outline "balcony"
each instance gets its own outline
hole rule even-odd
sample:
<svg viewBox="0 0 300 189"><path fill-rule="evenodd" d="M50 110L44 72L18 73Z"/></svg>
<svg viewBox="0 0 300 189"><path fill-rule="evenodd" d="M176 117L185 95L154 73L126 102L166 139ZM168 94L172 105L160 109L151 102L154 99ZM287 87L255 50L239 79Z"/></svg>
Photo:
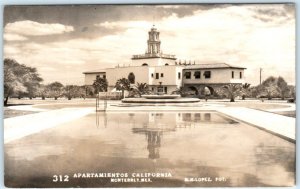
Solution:
<svg viewBox="0 0 300 189"><path fill-rule="evenodd" d="M155 58L160 58L173 59L175 60L176 59L175 55L166 54L160 53L157 53L153 54L146 54L134 55L133 54L132 59L140 59Z"/></svg>

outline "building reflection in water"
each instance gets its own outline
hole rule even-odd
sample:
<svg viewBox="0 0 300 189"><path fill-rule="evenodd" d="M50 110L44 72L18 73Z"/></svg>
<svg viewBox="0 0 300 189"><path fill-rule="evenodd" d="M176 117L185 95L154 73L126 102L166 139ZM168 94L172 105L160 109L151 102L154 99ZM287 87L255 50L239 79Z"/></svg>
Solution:
<svg viewBox="0 0 300 189"><path fill-rule="evenodd" d="M150 131L146 133L148 145L147 144L147 148L149 152L148 158L151 159L158 159L160 157L159 153L159 149L161 146L161 139L163 132L161 131Z"/></svg>
<svg viewBox="0 0 300 189"><path fill-rule="evenodd" d="M160 148L162 143L163 135L166 132L172 132L176 131L176 121L174 118L174 114L151 113L150 113L146 114L137 116L143 121L143 124L136 125L136 124L132 125L132 132L138 134L144 134L146 137L147 142L148 158L154 160L159 159L160 157Z"/></svg>
<svg viewBox="0 0 300 189"><path fill-rule="evenodd" d="M205 113L204 116L204 120L207 121L211 121L211 113Z"/></svg>
<svg viewBox="0 0 300 189"><path fill-rule="evenodd" d="M96 112L96 124L97 128L105 128L111 124L115 124L124 123L132 128L132 132L135 134L144 134L147 142L147 149L149 153L148 158L154 160L160 158L159 150L162 144L163 134L167 132L174 132L178 129L188 129L193 128L197 126L203 126L213 122L216 123L222 122L225 120L220 120L221 117L219 117L214 114L209 112L198 113L187 113L183 112L173 113L157 113L153 112L141 113L128 113L112 114L104 112ZM109 116L109 120L115 120L111 122L107 121ZM100 116L103 119L99 119Z"/></svg>

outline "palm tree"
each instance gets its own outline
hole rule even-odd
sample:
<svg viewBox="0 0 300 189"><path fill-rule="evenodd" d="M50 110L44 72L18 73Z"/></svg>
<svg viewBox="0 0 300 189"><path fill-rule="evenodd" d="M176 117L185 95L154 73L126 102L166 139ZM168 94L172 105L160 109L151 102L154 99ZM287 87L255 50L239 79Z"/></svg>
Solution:
<svg viewBox="0 0 300 189"><path fill-rule="evenodd" d="M178 94L182 97L185 97L190 94L188 90L183 87L179 87L181 88L177 88L174 92L173 90L171 94Z"/></svg>
<svg viewBox="0 0 300 189"><path fill-rule="evenodd" d="M171 94L178 94L182 96L183 95L185 90L184 91L183 87L179 87L181 88L177 88L174 92L173 90Z"/></svg>
<svg viewBox="0 0 300 189"><path fill-rule="evenodd" d="M127 90L129 91L130 89L130 82L129 80L125 78L122 78L118 80L117 81L115 85L115 87L117 90L121 90L122 92L122 96L124 99L124 91Z"/></svg>
<svg viewBox="0 0 300 189"><path fill-rule="evenodd" d="M245 100L245 98L248 94L249 92L249 88L251 84L247 83L246 83L242 85L242 92L241 90L242 94L242 100Z"/></svg>
<svg viewBox="0 0 300 189"><path fill-rule="evenodd" d="M103 78L97 77L93 84L93 86L95 90L96 93L102 92L106 92L107 91L108 83L106 78Z"/></svg>
<svg viewBox="0 0 300 189"><path fill-rule="evenodd" d="M144 94L148 94L149 92L149 88L147 83L137 83L136 88L140 96Z"/></svg>
<svg viewBox="0 0 300 189"><path fill-rule="evenodd" d="M227 95L229 99L230 97L230 102L235 102L235 100L234 100L236 96L238 96L241 92L241 86L237 84L229 84L224 86L223 85L223 89L226 91L224 91Z"/></svg>

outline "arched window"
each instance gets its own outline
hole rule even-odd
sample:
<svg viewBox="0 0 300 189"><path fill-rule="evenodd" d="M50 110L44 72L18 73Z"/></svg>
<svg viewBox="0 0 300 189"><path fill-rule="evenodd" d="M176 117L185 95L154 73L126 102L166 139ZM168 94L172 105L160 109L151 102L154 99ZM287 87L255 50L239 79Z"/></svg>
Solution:
<svg viewBox="0 0 300 189"><path fill-rule="evenodd" d="M148 64L147 63L143 63L142 66L148 66Z"/></svg>
<svg viewBox="0 0 300 189"><path fill-rule="evenodd" d="M165 66L168 66L170 64L166 63L165 62Z"/></svg>

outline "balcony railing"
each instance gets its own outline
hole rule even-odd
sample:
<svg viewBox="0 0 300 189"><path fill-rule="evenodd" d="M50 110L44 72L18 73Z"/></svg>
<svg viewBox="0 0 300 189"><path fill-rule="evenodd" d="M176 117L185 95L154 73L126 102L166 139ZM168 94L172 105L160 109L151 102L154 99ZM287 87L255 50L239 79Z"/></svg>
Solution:
<svg viewBox="0 0 300 189"><path fill-rule="evenodd" d="M134 55L133 54L132 59L136 59L151 58L163 58L176 59L175 55L166 54L160 53L157 53L153 54L146 54Z"/></svg>

